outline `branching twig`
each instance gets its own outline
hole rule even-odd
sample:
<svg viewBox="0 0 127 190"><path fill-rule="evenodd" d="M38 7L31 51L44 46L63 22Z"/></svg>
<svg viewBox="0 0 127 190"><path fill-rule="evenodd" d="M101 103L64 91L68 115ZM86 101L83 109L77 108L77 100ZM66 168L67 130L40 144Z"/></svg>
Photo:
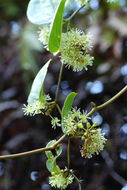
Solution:
<svg viewBox="0 0 127 190"><path fill-rule="evenodd" d="M117 99L124 93L127 91L127 84L125 87L114 96L109 100L108 101L104 103L99 106L94 106L92 109L87 115L89 117L95 112L104 108L112 103Z"/></svg>
<svg viewBox="0 0 127 190"><path fill-rule="evenodd" d="M63 135L55 144L54 146L48 147L37 149L30 151L16 154L8 155L0 156L0 160L3 159L15 158L19 157L26 156L34 154L43 152L48 150L52 150L56 148L58 144L64 140L66 136L67 135ZM112 103L117 99L125 92L127 91L127 87L126 85L123 89L109 100L103 104L99 106L95 106L87 115L88 116L90 116L95 112L101 109L102 109ZM62 67L60 73L59 79L59 83L58 87L60 86L60 83L62 75L63 65L60 67ZM58 89L57 87L56 99L57 101L57 99L59 88Z"/></svg>
<svg viewBox="0 0 127 190"><path fill-rule="evenodd" d="M59 144L60 143L65 139L66 135L63 135L60 139L56 141L56 142L53 146L47 147L42 148L33 150L31 151L24 152L15 154L7 155L0 156L0 160L5 159L15 158L25 156L31 155L44 152L44 151L53 150L57 148Z"/></svg>

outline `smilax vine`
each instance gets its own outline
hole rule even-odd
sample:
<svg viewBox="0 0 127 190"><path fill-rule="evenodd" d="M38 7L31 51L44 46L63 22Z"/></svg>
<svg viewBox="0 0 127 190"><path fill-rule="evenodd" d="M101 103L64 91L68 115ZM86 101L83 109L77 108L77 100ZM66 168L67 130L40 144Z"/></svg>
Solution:
<svg viewBox="0 0 127 190"><path fill-rule="evenodd" d="M35 154L45 151L46 157L47 157L46 166L49 172L51 173L49 179L49 184L53 187L61 189L66 189L69 184L73 183L74 179L78 182L80 190L81 188L81 181L77 177L74 172L72 168L70 168L70 142L72 138L78 139L82 142L82 146L80 150L81 156L85 158L91 158L93 155L98 154L103 150L107 140L102 132L97 123L92 123L91 118L93 113L104 108L110 104L122 95L127 89L127 85L117 94L109 100L103 104L98 106L94 105L90 112L73 107L73 102L77 95L77 92L72 92L65 98L64 104L61 109L57 101L59 93L59 89L63 72L64 66L76 72L80 71L84 69L87 70L94 62L94 58L91 54L92 46L92 39L91 35L86 32L80 30L76 28L71 28L70 21L78 12L82 8L86 6L89 8L89 0L75 0L74 3L78 3L81 5L79 9L74 12L69 18L64 19L64 12L69 5L69 1L63 0L40 0L31 0L28 5L27 14L28 18L32 23L40 25L38 33L39 35L38 39L44 46L47 50L51 52L54 56L58 55L61 62L61 67L59 75L55 98L54 100L51 99L49 94L45 94L44 89L44 83L48 70L48 68L53 60L49 60L41 69L36 76L33 82L31 90L27 101L27 105L24 105L23 111L25 115L34 116L38 114L42 114L51 118L51 125L53 129L61 128L61 132L63 135L60 139L49 141L46 147L22 153L2 156L0 156L0 159L14 158L22 156ZM62 143L66 137L68 140L67 158L68 162L65 168L60 168L57 162L57 158L61 155L62 151ZM55 107L59 110L60 118L52 116L52 112ZM47 14L47 6L49 9L49 14ZM55 15L53 14L55 9ZM64 27L64 33L63 30L63 25Z"/></svg>

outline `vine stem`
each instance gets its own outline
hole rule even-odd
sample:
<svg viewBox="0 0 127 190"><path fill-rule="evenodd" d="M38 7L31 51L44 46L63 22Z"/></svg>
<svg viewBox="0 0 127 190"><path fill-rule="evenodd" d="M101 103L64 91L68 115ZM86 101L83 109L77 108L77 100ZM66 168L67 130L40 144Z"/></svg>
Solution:
<svg viewBox="0 0 127 190"><path fill-rule="evenodd" d="M69 18L63 20L66 22L70 21L80 10L86 6L86 4L83 4L80 8L75 11Z"/></svg>
<svg viewBox="0 0 127 190"><path fill-rule="evenodd" d="M60 87L60 85L62 77L63 69L64 65L62 63L60 70L59 76L58 83L56 91L55 99L55 103L57 103L58 96Z"/></svg>
<svg viewBox="0 0 127 190"><path fill-rule="evenodd" d="M69 136L68 141L67 152L67 156L68 166L68 170L70 170L70 144L71 140Z"/></svg>
<svg viewBox="0 0 127 190"><path fill-rule="evenodd" d="M56 141L56 142L53 146L47 147L42 148L33 150L31 151L24 152L15 154L7 155L0 156L0 160L5 159L15 158L25 156L31 155L39 153L50 150L54 150L59 144L60 143L66 138L66 135L63 135L60 139ZM111 99L104 103L98 106L94 106L91 111L87 114L88 117L92 115L95 112L104 108L115 101L117 99L123 94L127 91L127 84L123 89L114 96ZM61 77L62 75L62 68L61 70ZM60 79L59 81L61 81Z"/></svg>
<svg viewBox="0 0 127 190"><path fill-rule="evenodd" d="M66 137L66 135L64 135L59 139L58 139L54 145L49 147L45 147L43 148L37 149L30 151L19 153L15 154L7 155L0 156L0 160L4 159L8 159L20 157L25 156L31 155L44 152L45 151L52 150L56 149L59 145L59 143L61 143Z"/></svg>
<svg viewBox="0 0 127 190"><path fill-rule="evenodd" d="M114 96L106 102L98 106L95 105L92 109L87 115L89 117L90 116L95 112L104 108L115 101L117 99L124 93L127 91L127 84L125 87Z"/></svg>

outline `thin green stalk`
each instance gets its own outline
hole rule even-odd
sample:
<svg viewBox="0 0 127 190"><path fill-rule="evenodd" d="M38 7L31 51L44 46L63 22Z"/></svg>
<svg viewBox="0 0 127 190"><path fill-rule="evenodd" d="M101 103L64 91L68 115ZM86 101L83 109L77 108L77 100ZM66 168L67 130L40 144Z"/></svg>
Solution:
<svg viewBox="0 0 127 190"><path fill-rule="evenodd" d="M49 116L51 119L54 119L50 113Z"/></svg>
<svg viewBox="0 0 127 190"><path fill-rule="evenodd" d="M66 22L70 21L74 16L75 18L75 16L80 10L86 6L86 4L83 4L80 8L75 11L70 17L64 20Z"/></svg>
<svg viewBox="0 0 127 190"><path fill-rule="evenodd" d="M70 170L70 144L71 140L69 136L68 140L67 153L67 158L68 166L68 170Z"/></svg>
<svg viewBox="0 0 127 190"><path fill-rule="evenodd" d="M76 175L72 172L71 173L78 183L79 187L79 190L83 189L81 187L81 182Z"/></svg>
<svg viewBox="0 0 127 190"><path fill-rule="evenodd" d="M7 155L0 156L0 160L4 159L8 159L20 157L25 156L31 155L44 152L45 151L52 150L56 149L60 142L61 143L66 137L66 135L64 135L59 139L58 139L54 145L49 147L45 147L43 148L37 149L30 151L19 153L15 154Z"/></svg>
<svg viewBox="0 0 127 190"><path fill-rule="evenodd" d="M56 106L61 116L62 116L62 114L60 106L57 104L56 105Z"/></svg>
<svg viewBox="0 0 127 190"><path fill-rule="evenodd" d="M55 103L57 103L58 96L60 87L61 79L62 79L63 67L64 65L62 63L59 75L58 83L56 91L55 99Z"/></svg>
<svg viewBox="0 0 127 190"><path fill-rule="evenodd" d="M106 102L98 106L95 105L92 109L87 115L89 117L90 116L95 112L104 108L112 103L116 100L123 94L127 91L127 84L125 87L114 96L109 100Z"/></svg>
<svg viewBox="0 0 127 190"><path fill-rule="evenodd" d="M79 182L79 190L83 189L81 188L81 184Z"/></svg>

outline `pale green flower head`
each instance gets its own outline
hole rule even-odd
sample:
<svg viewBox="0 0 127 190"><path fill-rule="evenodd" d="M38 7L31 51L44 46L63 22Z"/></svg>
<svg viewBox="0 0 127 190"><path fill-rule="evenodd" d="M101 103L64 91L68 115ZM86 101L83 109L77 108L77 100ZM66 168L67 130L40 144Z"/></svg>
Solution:
<svg viewBox="0 0 127 190"><path fill-rule="evenodd" d="M28 115L33 116L39 114L41 114L42 113L43 115L43 109L44 111L48 104L49 99L50 101L51 99L49 95L44 95L41 100L42 101L38 100L36 101L32 104L24 105L23 111L24 113L24 115Z"/></svg>
<svg viewBox="0 0 127 190"><path fill-rule="evenodd" d="M52 118L51 123L52 124L52 128L56 129L56 127L60 127L61 126L60 121L57 117L53 117L55 118Z"/></svg>
<svg viewBox="0 0 127 190"><path fill-rule="evenodd" d="M49 184L53 187L61 189L65 189L69 186L68 185L72 183L74 178L71 174L66 171L66 169L64 170L60 170L60 172L56 174L54 173L53 172L51 177L49 177Z"/></svg>
<svg viewBox="0 0 127 190"><path fill-rule="evenodd" d="M70 67L74 70L72 71L80 71L84 69L88 70L87 69L87 67L92 65L93 61L94 58L89 54L89 50L90 51L92 47L91 42L91 38L89 34L85 34L84 32L77 29L72 29L71 31L62 34L61 46L60 51L61 49L61 62L67 66L69 69Z"/></svg>
<svg viewBox="0 0 127 190"><path fill-rule="evenodd" d="M101 129L91 129L90 131L89 129L84 137L85 141L81 150L81 155L86 158L90 158L94 155L97 154L97 156L100 152L101 151L104 149L104 146L107 140L104 136L101 131Z"/></svg>
<svg viewBox="0 0 127 190"><path fill-rule="evenodd" d="M39 32L39 36L38 40L43 44L46 49L47 49L49 37L50 30L50 26L48 25L44 25L40 28L39 29L38 34Z"/></svg>
<svg viewBox="0 0 127 190"><path fill-rule="evenodd" d="M70 135L74 135L79 131L83 129L84 129L84 124L88 123L87 122L87 119L89 119L86 114L85 112L82 112L78 109L73 108L72 111L71 110L67 117L63 118L63 122L62 123L64 131L64 133Z"/></svg>

